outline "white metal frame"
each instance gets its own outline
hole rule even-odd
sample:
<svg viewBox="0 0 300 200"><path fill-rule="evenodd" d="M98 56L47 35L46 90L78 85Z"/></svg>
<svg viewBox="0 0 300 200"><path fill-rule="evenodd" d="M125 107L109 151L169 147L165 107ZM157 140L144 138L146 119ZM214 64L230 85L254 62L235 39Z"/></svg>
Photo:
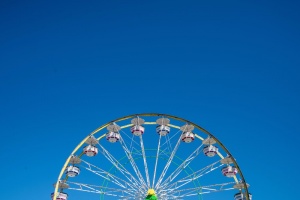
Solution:
<svg viewBox="0 0 300 200"><path fill-rule="evenodd" d="M197 147L169 176L164 178L175 156L181 142L181 135L180 135L173 149L170 141L181 132L179 126L169 124L167 125L180 131L169 137L169 135L163 136L159 135L154 171L152 181L152 185L149 175L149 169L147 163L147 158L142 135L138 136L140 140L139 144L133 140L133 137L129 137L122 129L132 126L133 124L122 126L119 132L120 136L119 142L127 157L135 174L131 174L105 147L98 142L99 152L123 175L122 179L107 171L86 161L81 159L81 167L94 174L101 177L117 186L118 188L99 186L84 183L72 182L68 181L68 177L63 178L63 173L67 166L72 155L74 155L89 137L97 133L108 126L112 121L95 130L80 143L73 151L67 160L62 169L55 187L55 193L53 200L55 199L59 189L59 181L64 181L71 185L68 189L86 192L101 194L109 196L113 196L119 199L143 199L146 192L150 187L156 190L159 200L176 199L184 199L185 197L229 190L234 189L233 184L240 183L235 175L233 182L190 188L180 189L185 185L210 173L224 165L218 161L208 165L174 182L177 176L201 153L203 144ZM248 189L242 173L237 163L225 146L211 134L198 125L178 117L162 114L147 114L131 115L113 121L114 123L133 118L137 116L155 116L160 117L162 116L174 119L194 126L203 133L207 134L209 138L213 138L226 153L233 158L233 163L237 168L239 172L241 181L245 187L239 190L246 194L246 200L249 200ZM143 177L133 157L133 143L138 144L140 147L144 165L144 169L146 177ZM156 182L157 166L159 162L159 157L164 151L160 150L166 145L165 149L169 149L170 153L168 160L163 169L157 181ZM122 137L123 135L131 139L131 143L129 149ZM155 122L145 122L144 125L151 125L156 124ZM221 159L225 157L218 151L218 155ZM195 135L199 140L204 140L201 136ZM102 135L96 139L100 140L106 136ZM166 141L162 143L162 137L166 137ZM83 154L78 155L81 158Z"/></svg>

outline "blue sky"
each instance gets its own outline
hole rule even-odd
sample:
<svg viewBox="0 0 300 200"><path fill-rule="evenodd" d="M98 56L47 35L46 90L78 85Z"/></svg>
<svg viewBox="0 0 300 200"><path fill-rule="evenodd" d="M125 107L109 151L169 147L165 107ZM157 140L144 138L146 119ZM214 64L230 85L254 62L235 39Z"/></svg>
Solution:
<svg viewBox="0 0 300 200"><path fill-rule="evenodd" d="M166 113L179 116L195 122L210 131L222 141L237 159L251 188L255 199L285 199L294 198L299 174L297 167L299 160L298 156L300 99L299 84L300 23L299 2L294 1L103 1L14 1L0 1L0 74L1 136L0 155L2 172L0 176L1 198L20 199L47 199L52 190L52 186L65 160L75 146L90 132L103 123L128 114L148 112Z"/></svg>

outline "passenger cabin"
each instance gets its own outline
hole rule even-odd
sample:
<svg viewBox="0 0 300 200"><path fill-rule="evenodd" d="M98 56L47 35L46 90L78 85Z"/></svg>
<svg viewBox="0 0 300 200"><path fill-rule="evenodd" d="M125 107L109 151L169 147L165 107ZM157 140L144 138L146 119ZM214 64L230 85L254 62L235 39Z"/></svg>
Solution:
<svg viewBox="0 0 300 200"><path fill-rule="evenodd" d="M218 148L217 147L212 145L207 145L209 146L205 146L203 150L203 152L206 156L211 157L215 156L218 152Z"/></svg>
<svg viewBox="0 0 300 200"><path fill-rule="evenodd" d="M68 194L63 192L62 192L58 193L58 194L56 198L56 200L67 200L68 198ZM51 200L53 200L54 194L55 193L51 193Z"/></svg>
<svg viewBox="0 0 300 200"><path fill-rule="evenodd" d="M169 134L170 130L170 127L165 125L160 125L156 127L156 131L159 135L164 136L168 134Z"/></svg>
<svg viewBox="0 0 300 200"><path fill-rule="evenodd" d="M66 173L68 176L69 177L74 177L78 175L79 175L80 171L80 168L72 165L70 166L66 169Z"/></svg>
<svg viewBox="0 0 300 200"><path fill-rule="evenodd" d="M110 131L112 132L108 132L106 135L106 138L109 142L114 143L118 141L119 141L120 137L120 134L116 132Z"/></svg>
<svg viewBox="0 0 300 200"><path fill-rule="evenodd" d="M234 177L238 172L237 168L233 166L230 166L229 164L229 166L222 168L222 174L227 177Z"/></svg>
<svg viewBox="0 0 300 200"><path fill-rule="evenodd" d="M98 148L93 145L89 145L85 147L84 147L83 151L85 152L83 153L89 157L92 157L98 154Z"/></svg>
<svg viewBox="0 0 300 200"><path fill-rule="evenodd" d="M183 134L182 132L181 140L186 143L190 143L190 142L194 141L195 135L194 137L194 133L190 132L184 132Z"/></svg>
<svg viewBox="0 0 300 200"><path fill-rule="evenodd" d="M134 134L136 136L141 136L144 132L145 128L143 126L139 125L135 125L131 127L131 131L133 135Z"/></svg>

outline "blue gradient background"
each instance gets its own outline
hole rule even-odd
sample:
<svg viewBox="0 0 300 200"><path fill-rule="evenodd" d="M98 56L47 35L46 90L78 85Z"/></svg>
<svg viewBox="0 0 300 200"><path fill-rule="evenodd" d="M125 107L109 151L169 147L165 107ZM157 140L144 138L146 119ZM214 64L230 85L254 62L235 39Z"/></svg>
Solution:
<svg viewBox="0 0 300 200"><path fill-rule="evenodd" d="M297 199L297 194L299 175L299 107L300 22L299 1L255 1L201 1L21 1L9 1L1 0L0 5L0 104L1 143L0 148L1 171L0 176L1 199L49 199L52 187L65 160L73 149L87 134L100 125L123 115L145 112L159 112L180 116L201 125L217 136L235 156L251 186L250 190L255 200L267 199L271 200Z"/></svg>

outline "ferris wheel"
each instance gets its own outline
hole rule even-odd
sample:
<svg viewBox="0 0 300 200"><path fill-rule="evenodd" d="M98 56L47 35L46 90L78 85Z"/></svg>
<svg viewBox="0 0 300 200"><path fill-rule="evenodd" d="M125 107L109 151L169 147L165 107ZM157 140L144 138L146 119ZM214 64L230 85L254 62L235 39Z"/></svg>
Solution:
<svg viewBox="0 0 300 200"><path fill-rule="evenodd" d="M54 191L51 195L51 200L83 199L96 200L111 200L115 199L130 200L143 200L151 196L159 200L184 200L214 200L218 199L251 200L252 196L248 191L249 184L247 184L238 163L224 145L213 135L198 125L182 118L165 114L145 113L126 116L104 124L85 137L72 152L65 162L54 186Z"/></svg>

